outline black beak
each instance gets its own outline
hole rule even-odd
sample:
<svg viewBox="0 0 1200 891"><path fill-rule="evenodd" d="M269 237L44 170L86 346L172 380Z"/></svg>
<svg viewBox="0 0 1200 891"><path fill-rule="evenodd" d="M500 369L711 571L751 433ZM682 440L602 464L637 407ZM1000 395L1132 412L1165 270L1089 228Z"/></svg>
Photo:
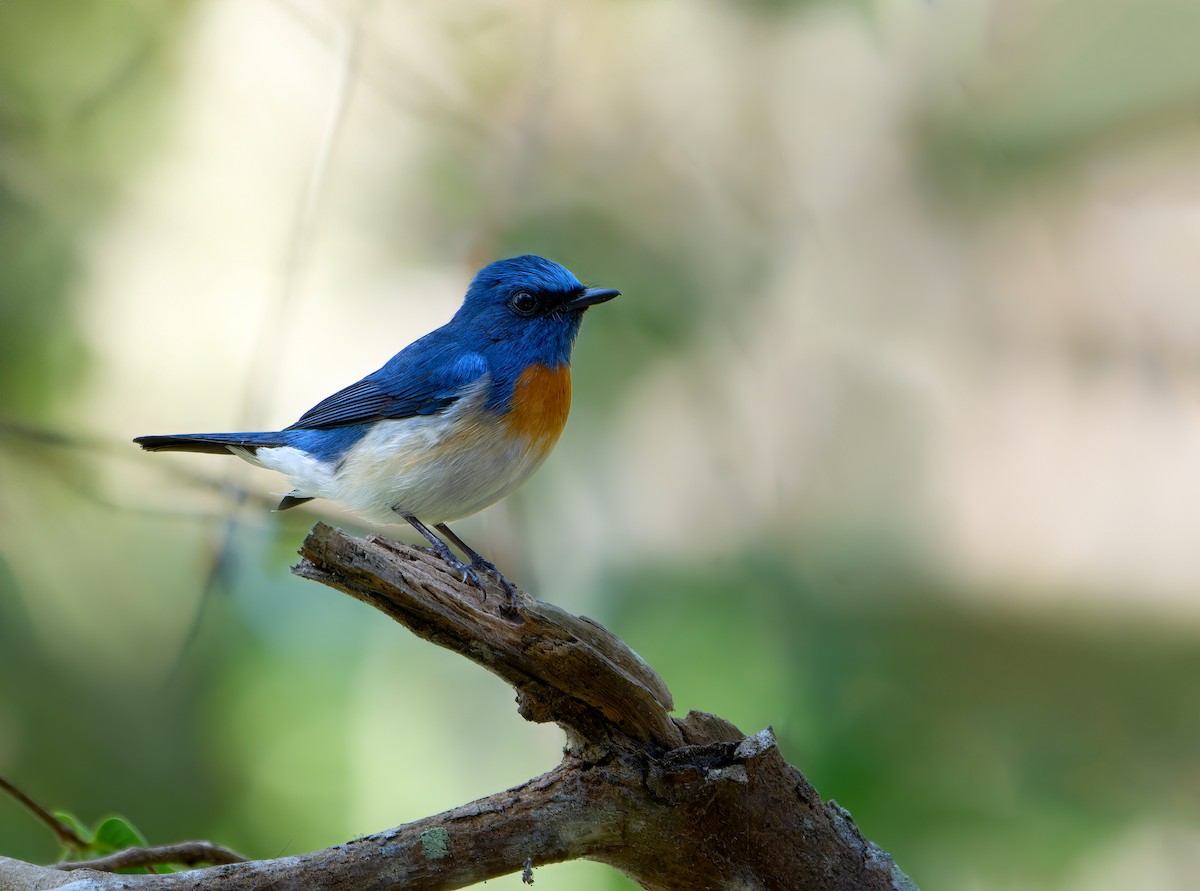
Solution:
<svg viewBox="0 0 1200 891"><path fill-rule="evenodd" d="M619 290L604 288L588 288L582 294L565 303L565 308L571 310L583 310L590 306L606 302L620 295Z"/></svg>

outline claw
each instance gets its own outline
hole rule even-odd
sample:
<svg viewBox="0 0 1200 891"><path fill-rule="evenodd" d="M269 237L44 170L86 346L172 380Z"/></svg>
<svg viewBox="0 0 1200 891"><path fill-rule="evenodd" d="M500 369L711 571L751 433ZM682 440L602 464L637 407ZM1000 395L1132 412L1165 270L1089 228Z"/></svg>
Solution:
<svg viewBox="0 0 1200 891"><path fill-rule="evenodd" d="M439 554L436 549L430 549L439 557L456 573L461 573L460 582L470 584L479 589L481 599L486 599L486 590L473 565L469 565L457 559L451 553Z"/></svg>
<svg viewBox="0 0 1200 891"><path fill-rule="evenodd" d="M481 598L486 599L486 590L481 580L477 574L470 566L459 563L462 568L463 575L462 582L469 583L477 587L480 591Z"/></svg>
<svg viewBox="0 0 1200 891"><path fill-rule="evenodd" d="M480 589L482 599L486 599L486 590L477 572L482 572L494 579L507 593L509 600L508 609L516 613L522 602L523 595L516 586L509 582L494 564L472 549L443 523L435 524L435 528L461 549L472 559L469 565L457 559L446 544L418 519L411 515L401 515L407 521L429 541L433 552L454 570L462 572L462 581L471 583Z"/></svg>
<svg viewBox="0 0 1200 891"><path fill-rule="evenodd" d="M510 607L515 611L520 604L522 595L519 589L506 578L495 565L481 556L476 552L469 568L485 573L501 586L508 595Z"/></svg>

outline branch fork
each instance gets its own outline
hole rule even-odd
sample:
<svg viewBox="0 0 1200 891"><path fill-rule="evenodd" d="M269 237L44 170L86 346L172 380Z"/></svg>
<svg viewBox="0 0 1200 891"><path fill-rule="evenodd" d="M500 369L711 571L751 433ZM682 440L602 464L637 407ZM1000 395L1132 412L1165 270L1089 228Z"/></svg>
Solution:
<svg viewBox="0 0 1200 891"><path fill-rule="evenodd" d="M506 680L517 692L519 713L532 722L556 722L568 735L563 760L556 768L517 787L431 817L319 851L275 860L234 863L171 875L119 876L86 870L68 873L0 858L0 889L10 869L41 869L47 882L22 887L60 887L53 875L71 882L72 891L145 888L233 889L277 887L318 887L328 889L452 889L514 872L530 882L533 867L580 857L608 863L649 889L800 889L852 891L909 891L915 887L882 850L864 838L848 813L834 802L824 802L802 774L783 759L770 727L747 737L723 718L696 711L677 718L668 686L631 648L601 625L542 601L521 598L515 613L499 584L488 584L485 597L430 552L374 537L359 540L318 522L304 542L294 574L331 586L381 611L420 637L458 653Z"/></svg>

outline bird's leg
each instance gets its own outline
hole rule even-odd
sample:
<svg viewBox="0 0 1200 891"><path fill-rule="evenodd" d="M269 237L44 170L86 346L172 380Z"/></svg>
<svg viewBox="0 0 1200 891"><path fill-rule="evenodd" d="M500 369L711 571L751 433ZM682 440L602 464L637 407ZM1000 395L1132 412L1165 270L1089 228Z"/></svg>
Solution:
<svg viewBox="0 0 1200 891"><path fill-rule="evenodd" d="M497 576L501 575L498 569L493 564L472 548L455 533L444 523L438 523L434 528L449 540L465 554L471 558L471 568L481 569L490 574Z"/></svg>
<svg viewBox="0 0 1200 891"><path fill-rule="evenodd" d="M434 528L449 540L471 559L471 569L483 571L494 578L505 590L509 594L510 604L515 610L519 602L519 590L507 580L497 567L468 545L444 523L438 523Z"/></svg>
<svg viewBox="0 0 1200 891"><path fill-rule="evenodd" d="M445 543L417 518L411 515L401 515L408 522L427 539L436 555L455 570L462 572L464 582L468 581L482 589L482 585L477 575L472 568L457 558Z"/></svg>

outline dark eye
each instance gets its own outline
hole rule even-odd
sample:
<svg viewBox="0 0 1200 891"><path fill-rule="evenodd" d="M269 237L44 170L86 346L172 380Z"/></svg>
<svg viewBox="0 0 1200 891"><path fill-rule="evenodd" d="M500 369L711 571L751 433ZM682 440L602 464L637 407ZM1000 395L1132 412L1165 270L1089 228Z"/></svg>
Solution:
<svg viewBox="0 0 1200 891"><path fill-rule="evenodd" d="M535 295L527 291L518 291L510 300L510 305L514 311L521 315L531 315L536 311L539 305L539 300Z"/></svg>

